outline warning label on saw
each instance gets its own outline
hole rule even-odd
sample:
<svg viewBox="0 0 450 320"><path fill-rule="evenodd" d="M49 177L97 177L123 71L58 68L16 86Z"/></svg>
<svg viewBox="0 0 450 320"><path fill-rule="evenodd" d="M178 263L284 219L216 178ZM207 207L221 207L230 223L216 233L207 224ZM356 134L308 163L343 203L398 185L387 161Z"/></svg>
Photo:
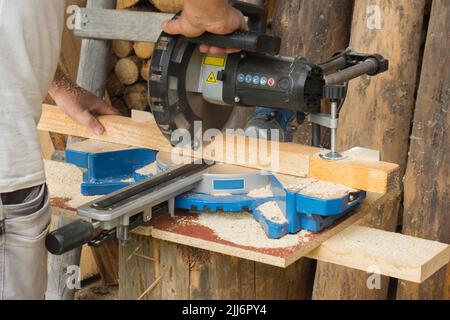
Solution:
<svg viewBox="0 0 450 320"><path fill-rule="evenodd" d="M207 83L213 84L217 84L217 80L215 75L214 72L211 72L206 80Z"/></svg>

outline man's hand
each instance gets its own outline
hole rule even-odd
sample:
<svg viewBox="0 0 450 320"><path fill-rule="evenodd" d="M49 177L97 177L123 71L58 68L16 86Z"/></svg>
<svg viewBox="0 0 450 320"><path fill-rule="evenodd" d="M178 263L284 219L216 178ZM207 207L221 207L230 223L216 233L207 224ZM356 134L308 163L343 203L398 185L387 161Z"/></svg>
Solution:
<svg viewBox="0 0 450 320"><path fill-rule="evenodd" d="M58 70L53 83L49 91L49 93L55 101L57 105L61 107L65 113L75 120L89 128L97 135L101 135L104 133L105 129L95 117L94 115L118 115L119 113L116 109L108 105L101 99L79 87L64 75L61 70Z"/></svg>
<svg viewBox="0 0 450 320"><path fill-rule="evenodd" d="M239 29L247 29L248 27L244 16L241 12L230 5L227 0L184 0L184 9L180 17L176 20L167 21L163 23L162 27L165 32L172 35L179 34L189 37L196 37L201 36L204 32L208 32L221 35L229 34ZM201 45L199 50L203 53L219 54L239 52L239 50L229 48L227 49L211 46Z"/></svg>

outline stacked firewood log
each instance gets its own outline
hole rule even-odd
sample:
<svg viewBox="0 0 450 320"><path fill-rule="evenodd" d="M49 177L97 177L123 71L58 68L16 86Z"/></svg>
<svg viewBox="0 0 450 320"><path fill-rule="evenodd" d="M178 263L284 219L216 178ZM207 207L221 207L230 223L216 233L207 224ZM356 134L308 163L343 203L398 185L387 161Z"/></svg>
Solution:
<svg viewBox="0 0 450 320"><path fill-rule="evenodd" d="M147 85L150 61L154 50L154 43L134 42L117 40L113 42L112 47L111 70L107 85L107 90L113 105L125 115L129 115L131 110L148 110L149 108L147 93ZM156 12L175 13L181 11L183 2L182 0L118 0L117 9L123 10L151 11Z"/></svg>

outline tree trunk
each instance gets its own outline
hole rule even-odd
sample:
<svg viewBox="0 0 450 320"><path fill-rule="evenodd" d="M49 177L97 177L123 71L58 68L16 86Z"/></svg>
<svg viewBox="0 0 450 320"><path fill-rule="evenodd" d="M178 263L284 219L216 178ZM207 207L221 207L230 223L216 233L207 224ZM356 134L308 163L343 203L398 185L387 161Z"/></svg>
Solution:
<svg viewBox="0 0 450 320"><path fill-rule="evenodd" d="M450 12L448 0L434 0L433 4L420 84L416 106L410 149L410 155L405 180L404 212L403 233L409 235L446 243L450 243L450 220L449 216L450 204L450 134L450 66L448 62L450 49ZM399 282L398 299L443 299L448 270L445 268L427 280L423 285L417 285L403 281Z"/></svg>

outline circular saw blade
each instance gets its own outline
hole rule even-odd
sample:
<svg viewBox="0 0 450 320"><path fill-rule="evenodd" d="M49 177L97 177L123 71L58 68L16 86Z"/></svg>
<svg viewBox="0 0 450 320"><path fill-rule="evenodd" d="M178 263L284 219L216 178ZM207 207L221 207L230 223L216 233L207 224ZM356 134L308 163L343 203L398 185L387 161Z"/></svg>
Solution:
<svg viewBox="0 0 450 320"><path fill-rule="evenodd" d="M183 142L180 136L184 133L189 132L191 139L191 144L194 139L209 129L223 130L233 112L234 107L213 104L206 101L200 93L186 91L188 78L187 70L197 46L178 36L173 36L163 33L157 41L151 63L149 74L149 99L152 112L159 127L167 139L174 145L178 145Z"/></svg>

